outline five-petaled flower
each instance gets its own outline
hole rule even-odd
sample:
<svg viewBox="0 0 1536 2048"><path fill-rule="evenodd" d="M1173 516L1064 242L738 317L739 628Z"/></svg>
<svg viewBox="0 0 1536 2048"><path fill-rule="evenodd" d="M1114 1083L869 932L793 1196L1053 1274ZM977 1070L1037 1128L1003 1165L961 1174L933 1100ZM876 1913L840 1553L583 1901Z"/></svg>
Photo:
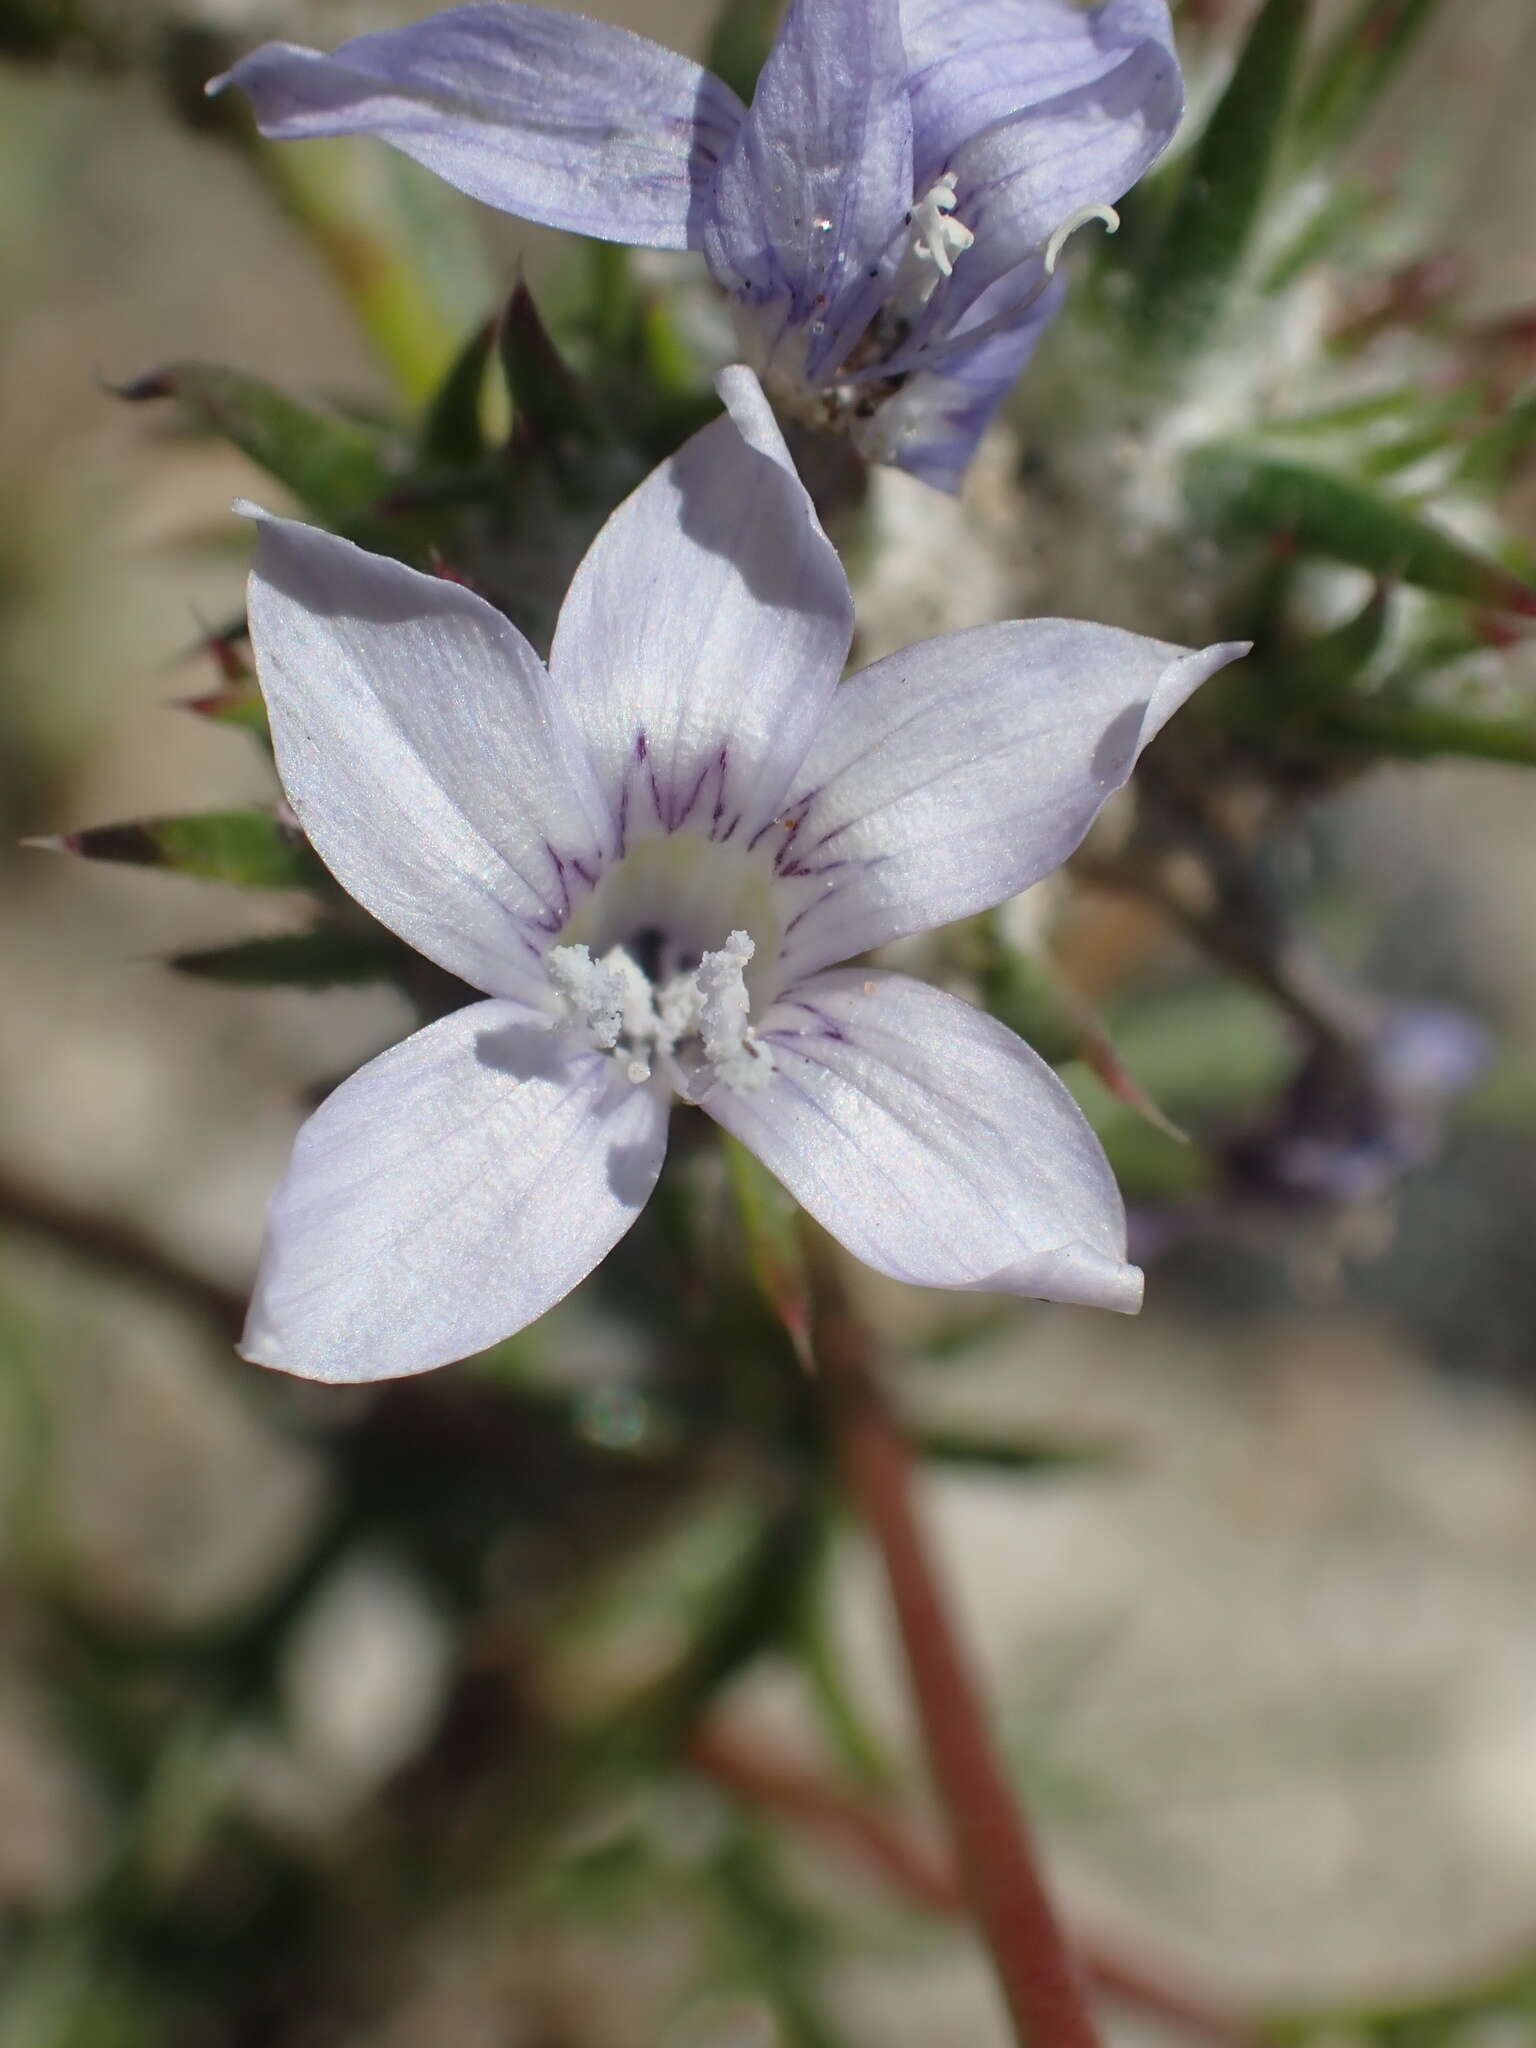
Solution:
<svg viewBox="0 0 1536 2048"><path fill-rule="evenodd" d="M486 1347L534 1319L588 1273L635 1219L659 1176L672 1097L696 1103L756 1153L804 1206L870 1266L919 1285L999 1290L1134 1310L1141 1276L1125 1263L1124 1215L1106 1158L1062 1083L1013 1033L964 1002L895 973L840 964L888 940L993 906L1060 863L1173 709L1237 648L1192 653L1108 627L1045 620L980 627L918 645L839 683L853 625L848 588L754 376L738 367L720 380L731 413L703 430L616 510L575 574L545 667L513 625L474 594L295 523L263 518L249 601L252 636L283 787L312 841L344 886L387 926L488 996L423 1029L344 1082L304 1127L277 1199L243 1348L251 1359L322 1379L356 1380L418 1371Z"/></svg>
<svg viewBox="0 0 1536 2048"><path fill-rule="evenodd" d="M354 132L379 135L481 201L527 219L624 243L700 250L734 305L743 353L785 415L847 430L868 459L897 463L944 489L957 488L982 430L1026 363L1061 295L1055 263L1066 235L1093 216L1114 224L1113 205L1165 148L1182 114L1182 87L1165 0L792 0L749 109L714 75L670 50L612 26L512 0L479 0L401 29L360 35L330 55L283 43L259 48L213 84L242 87L264 133L277 139Z"/></svg>

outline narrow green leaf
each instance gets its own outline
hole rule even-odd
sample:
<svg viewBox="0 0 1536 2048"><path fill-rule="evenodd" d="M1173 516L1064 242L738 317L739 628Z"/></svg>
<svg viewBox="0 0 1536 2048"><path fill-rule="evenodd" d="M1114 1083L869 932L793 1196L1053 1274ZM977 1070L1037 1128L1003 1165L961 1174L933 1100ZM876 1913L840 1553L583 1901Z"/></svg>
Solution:
<svg viewBox="0 0 1536 2048"><path fill-rule="evenodd" d="M1374 392L1314 411L1271 419L1263 429L1267 439L1297 439L1340 448L1387 451L1434 436L1443 442L1454 428L1467 421L1484 402L1478 390L1464 383L1442 392L1428 393L1416 386L1400 386Z"/></svg>
<svg viewBox="0 0 1536 2048"><path fill-rule="evenodd" d="M746 1241L753 1279L770 1310L779 1318L797 1351L804 1357L809 1340L809 1285L798 1227L799 1212L792 1198L749 1150L730 1137L725 1139L725 1154L730 1183Z"/></svg>
<svg viewBox="0 0 1536 2048"><path fill-rule="evenodd" d="M386 488L387 470L376 438L357 423L305 405L255 377L217 365L189 362L165 366L119 388L122 396L134 402L168 398L176 401L190 424L227 439L289 490L315 516L330 525L344 526L370 507Z"/></svg>
<svg viewBox="0 0 1536 2048"><path fill-rule="evenodd" d="M830 1604L829 1568L834 1550L835 1524L829 1519L822 1531L824 1556L803 1575L802 1596L787 1646L793 1650L820 1728L836 1757L856 1783L873 1792L889 1794L900 1776L881 1738L866 1713L855 1686L855 1658L850 1656Z"/></svg>
<svg viewBox="0 0 1536 2048"><path fill-rule="evenodd" d="M281 986L313 989L362 985L391 979L396 967L398 949L377 935L321 927L309 931L260 936L224 946L179 954L168 963L177 971L198 978L240 986Z"/></svg>
<svg viewBox="0 0 1536 2048"><path fill-rule="evenodd" d="M1295 142L1304 161L1346 146L1358 135L1366 119L1397 74L1430 20L1439 0L1361 0L1323 52L1308 83L1296 122Z"/></svg>
<svg viewBox="0 0 1536 2048"><path fill-rule="evenodd" d="M505 305L498 324L496 346L514 412L514 441L546 449L572 440L589 442L597 437L597 422L589 397L555 345L526 284L519 280Z"/></svg>
<svg viewBox="0 0 1536 2048"><path fill-rule="evenodd" d="M976 974L983 1005L998 1019L1026 1041L1049 1063L1057 1066L1077 1056L1082 1034L1063 999L1058 983L1040 958L1008 943L993 912L976 921L972 929L977 949Z"/></svg>
<svg viewBox="0 0 1536 2048"><path fill-rule="evenodd" d="M746 104L751 101L762 66L771 47L782 8L782 0L723 0L706 52L705 61L709 69L731 87Z"/></svg>
<svg viewBox="0 0 1536 2048"><path fill-rule="evenodd" d="M1204 524L1284 539L1302 550L1358 567L1376 576L1483 605L1536 616L1536 589L1499 563L1362 481L1258 446L1219 442L1197 452L1186 467L1186 488L1192 511Z"/></svg>
<svg viewBox="0 0 1536 2048"><path fill-rule="evenodd" d="M914 1437L922 1456L947 1464L1019 1474L1110 1466L1124 1462L1124 1448L1108 1442L1076 1441L1067 1439L1010 1437L989 1432L918 1427Z"/></svg>
<svg viewBox="0 0 1536 2048"><path fill-rule="evenodd" d="M1189 346L1199 342L1220 317L1226 298L1253 243L1283 133L1307 21L1308 0L1265 0L1227 85L1196 147L1163 235L1150 254L1137 298L1136 317L1145 332L1170 345Z"/></svg>
<svg viewBox="0 0 1536 2048"><path fill-rule="evenodd" d="M600 366L607 361L633 357L638 332L641 301L636 291L630 250L623 245L594 241L587 245L588 323L592 339L594 365Z"/></svg>
<svg viewBox="0 0 1536 2048"><path fill-rule="evenodd" d="M254 679L229 682L214 690L199 696L183 700L181 707L213 722L238 728L263 739L268 738L268 721L264 699Z"/></svg>
<svg viewBox="0 0 1536 2048"><path fill-rule="evenodd" d="M1381 584L1359 612L1329 632L1318 636L1287 665L1290 678L1298 680L1310 695L1332 695L1355 684L1382 646L1390 614L1390 589Z"/></svg>
<svg viewBox="0 0 1536 2048"><path fill-rule="evenodd" d="M851 2043L822 2007L820 1976L828 1945L826 1925L782 1885L768 1835L755 1821L743 1818L724 1839L711 1858L709 1897L724 1920L734 1961L743 1979L769 2003L776 2019L775 2036L784 2048L851 2048Z"/></svg>
<svg viewBox="0 0 1536 2048"><path fill-rule="evenodd" d="M195 878L261 888L310 889L325 873L300 831L266 808L253 808L135 821L98 827L30 843L98 860L161 868Z"/></svg>
<svg viewBox="0 0 1536 2048"><path fill-rule="evenodd" d="M451 367L430 404L422 426L419 445L421 459L428 467L473 464L485 451L482 409L486 373L496 336L495 321L486 321L474 332Z"/></svg>
<svg viewBox="0 0 1536 2048"><path fill-rule="evenodd" d="M1536 450L1536 388L1529 388L1515 399L1495 423L1470 441L1458 467L1458 476L1462 482L1497 490L1507 481L1512 471Z"/></svg>
<svg viewBox="0 0 1536 2048"><path fill-rule="evenodd" d="M1315 203L1269 261L1259 281L1259 290L1266 296L1280 295L1315 265L1330 255L1347 238L1357 238L1380 203L1374 188L1363 180L1343 179L1319 192Z"/></svg>
<svg viewBox="0 0 1536 2048"><path fill-rule="evenodd" d="M1536 714L1523 719L1491 715L1446 704L1411 701L1397 694L1390 680L1379 689L1331 704L1319 721L1315 736L1322 744L1381 757L1415 760L1451 757L1536 767Z"/></svg>

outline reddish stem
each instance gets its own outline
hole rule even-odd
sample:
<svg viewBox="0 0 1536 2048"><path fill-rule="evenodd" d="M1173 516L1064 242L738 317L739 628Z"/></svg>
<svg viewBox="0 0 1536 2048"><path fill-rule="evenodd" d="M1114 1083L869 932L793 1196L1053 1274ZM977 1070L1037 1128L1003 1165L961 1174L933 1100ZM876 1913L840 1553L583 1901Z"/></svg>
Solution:
<svg viewBox="0 0 1536 2048"><path fill-rule="evenodd" d="M749 1747L716 1721L695 1730L686 1747L691 1766L738 1796L843 1848L916 1905L942 1915L964 1914L967 1906L953 1868L943 1856L869 1804L787 1758L765 1754L757 1741ZM1174 2025L1215 2048L1255 2048L1256 2036L1239 2021L1156 1972L1099 1943L1079 1940L1076 1947L1085 1980L1098 1992Z"/></svg>
<svg viewBox="0 0 1536 2048"><path fill-rule="evenodd" d="M696 1728L687 1743L687 1759L694 1768L752 1804L836 1843L887 1880L896 1890L925 1909L943 1915L961 1914L966 1908L955 1873L946 1860L877 1811L787 1760L764 1757L756 1746L748 1749L715 1724Z"/></svg>
<svg viewBox="0 0 1536 2048"><path fill-rule="evenodd" d="M1039 1872L1029 1831L997 1758L916 1517L910 1448L873 1375L868 1336L847 1303L829 1241L808 1225L807 1257L812 1279L814 1357L846 1482L880 1550L930 1765L952 1836L963 1893L989 1948L1018 2040L1028 2048L1101 2048L1081 1983Z"/></svg>

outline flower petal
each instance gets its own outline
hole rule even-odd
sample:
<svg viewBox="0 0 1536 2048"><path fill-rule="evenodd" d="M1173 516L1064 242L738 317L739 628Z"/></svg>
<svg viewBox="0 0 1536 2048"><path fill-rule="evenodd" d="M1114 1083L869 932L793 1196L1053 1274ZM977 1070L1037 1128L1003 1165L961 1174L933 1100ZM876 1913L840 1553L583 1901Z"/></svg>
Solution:
<svg viewBox="0 0 1536 2048"><path fill-rule="evenodd" d="M1015 104L1009 110L995 83L967 108L960 129L961 84L979 76L984 57L972 44L930 76L944 79L941 101L956 100L953 113L928 123L929 146L951 134L942 158L957 182L956 214L976 235L945 297L944 317L950 326L996 280L1042 252L1055 232L1090 207L1112 205L1143 175L1171 141L1183 113L1183 87L1165 8L1148 0L1107 0L1103 6L1083 8L1073 0L1015 0L1021 29L1011 48L1005 40L994 53L998 79L1011 78ZM1061 23L1061 39L1081 42L1083 80L1046 98L1034 84L1039 44L1025 29L1049 14ZM989 126L976 116L996 106Z"/></svg>
<svg viewBox="0 0 1536 2048"><path fill-rule="evenodd" d="M622 242L679 249L694 244L715 166L744 111L728 87L683 55L617 27L547 7L499 1L451 8L414 25L357 36L329 55L291 44L269 44L248 55L208 89L234 84L248 95L263 135L277 139L356 133L375 134L478 200L528 220Z"/></svg>
<svg viewBox="0 0 1536 2048"><path fill-rule="evenodd" d="M716 1085L703 1107L758 1155L798 1201L866 1265L910 1284L1022 1294L1131 1312L1141 1305L1141 1275L1125 1263L1125 1217L1110 1167L1094 1134L1059 1078L1019 1039L994 1019L949 995L897 974L843 970L818 976L784 997L765 1018L761 1035L771 1047L776 1069L766 1087L749 1092Z"/></svg>
<svg viewBox="0 0 1536 2048"><path fill-rule="evenodd" d="M1165 0L1106 0L1089 6L1078 0L969 0L960 8L951 0L901 0L901 25L911 69L915 173L920 189L946 168L963 144L1063 97L1103 86L1138 52L1147 51L1166 144L1179 118L1182 100L1171 22Z"/></svg>
<svg viewBox="0 0 1536 2048"><path fill-rule="evenodd" d="M786 983L898 936L989 908L1053 870L1076 848L1106 798L1126 781L1142 749L1201 681L1247 649L1236 643L1193 652L1110 627L1058 619L979 627L927 641L872 665L841 686L785 809L795 822L777 856L778 871L803 894L803 907L789 928L780 968Z"/></svg>
<svg viewBox="0 0 1536 2048"><path fill-rule="evenodd" d="M942 340L919 355L918 364L894 395L880 403L871 419L857 430L857 444L868 460L898 465L938 489L958 493L979 441L1004 398L1022 374L1065 295L1065 277L1055 277L1019 311L1013 321L968 344L963 334Z"/></svg>
<svg viewBox="0 0 1536 2048"><path fill-rule="evenodd" d="M688 824L716 838L749 837L773 813L820 725L851 642L852 606L844 570L818 522L755 377L738 367L718 380L732 414L707 426L646 480L609 519L578 569L560 614L549 665L628 835Z"/></svg>
<svg viewBox="0 0 1536 2048"><path fill-rule="evenodd" d="M286 1179L270 1207L267 1239L241 1349L251 1361L327 1382L361 1382L422 1371L481 1350L532 1322L586 1276L631 1225L654 1186L665 1152L667 1100L657 1089L631 1087L610 1059L585 1050L521 1003L491 1000L455 1012L379 1056L337 1089L302 1127Z"/></svg>
<svg viewBox="0 0 1536 2048"><path fill-rule="evenodd" d="M713 219L702 244L716 278L766 326L764 357L783 328L806 329L805 375L813 382L838 362L869 321L884 291L881 264L913 201L910 103L897 0L795 0L763 68L750 110L720 162Z"/></svg>
<svg viewBox="0 0 1536 2048"><path fill-rule="evenodd" d="M459 585L421 574L316 529L258 514L262 521L249 594L252 644L269 711L278 772L294 810L320 855L351 895L410 944L476 987L500 994L523 994L544 983L534 968L568 901L567 874L578 865L592 867L612 841L613 823L567 713L534 651L502 614Z"/></svg>

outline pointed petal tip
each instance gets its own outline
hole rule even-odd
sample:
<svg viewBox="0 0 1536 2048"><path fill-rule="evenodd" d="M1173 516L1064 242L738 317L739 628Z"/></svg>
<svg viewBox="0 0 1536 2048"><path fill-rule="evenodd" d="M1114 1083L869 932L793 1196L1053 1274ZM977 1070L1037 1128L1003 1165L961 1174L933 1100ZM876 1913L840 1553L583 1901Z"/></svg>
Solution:
<svg viewBox="0 0 1536 2048"><path fill-rule="evenodd" d="M1003 1292L1128 1315L1140 1312L1144 1297L1144 1277L1140 1269L1087 1243L1077 1240L1030 1257L1026 1263L977 1283L978 1290Z"/></svg>
<svg viewBox="0 0 1536 2048"><path fill-rule="evenodd" d="M1182 652L1170 666L1164 681L1177 680L1185 697L1222 669L1250 653L1254 644L1251 640L1216 643Z"/></svg>
<svg viewBox="0 0 1536 2048"><path fill-rule="evenodd" d="M17 843L23 849L51 852L64 852L72 850L71 841L68 835L50 835L27 835L19 839Z"/></svg>
<svg viewBox="0 0 1536 2048"><path fill-rule="evenodd" d="M435 1367L406 1368L387 1375L330 1360L301 1364L284 1353L281 1343L272 1332L254 1329L250 1320L233 1350L243 1363L289 1378L322 1385L362 1385L372 1383L383 1377L398 1377L412 1371L427 1370Z"/></svg>
<svg viewBox="0 0 1536 2048"><path fill-rule="evenodd" d="M1125 764L1125 775L1129 774L1141 752L1195 692L1221 670L1247 655L1252 649L1252 641L1233 641L1213 644L1203 648L1180 650L1161 675L1146 706L1140 744Z"/></svg>

